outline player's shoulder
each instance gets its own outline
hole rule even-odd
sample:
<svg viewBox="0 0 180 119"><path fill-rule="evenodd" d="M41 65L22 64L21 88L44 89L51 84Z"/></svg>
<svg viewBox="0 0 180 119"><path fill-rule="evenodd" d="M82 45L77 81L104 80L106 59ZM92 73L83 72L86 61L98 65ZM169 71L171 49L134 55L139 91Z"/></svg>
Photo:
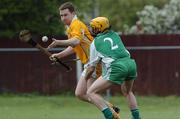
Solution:
<svg viewBox="0 0 180 119"><path fill-rule="evenodd" d="M120 36L118 33L112 30L110 30L108 34L108 36L112 37L113 38L119 38Z"/></svg>
<svg viewBox="0 0 180 119"><path fill-rule="evenodd" d="M118 35L118 33L113 30L109 30L108 35L113 35L111 34Z"/></svg>
<svg viewBox="0 0 180 119"><path fill-rule="evenodd" d="M102 35L98 35L94 38L93 42L94 40L94 43L96 46L101 45L103 40L104 40L104 36Z"/></svg>
<svg viewBox="0 0 180 119"><path fill-rule="evenodd" d="M85 22L84 24L81 20L77 19L75 20L71 23L71 27L72 27L85 26Z"/></svg>

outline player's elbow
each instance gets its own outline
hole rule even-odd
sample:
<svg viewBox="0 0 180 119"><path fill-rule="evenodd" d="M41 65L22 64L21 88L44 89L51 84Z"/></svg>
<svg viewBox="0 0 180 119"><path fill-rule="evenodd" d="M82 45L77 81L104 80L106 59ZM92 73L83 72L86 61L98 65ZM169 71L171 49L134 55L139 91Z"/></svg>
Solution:
<svg viewBox="0 0 180 119"><path fill-rule="evenodd" d="M72 43L72 47L74 47L80 44L80 40L78 39L74 39Z"/></svg>

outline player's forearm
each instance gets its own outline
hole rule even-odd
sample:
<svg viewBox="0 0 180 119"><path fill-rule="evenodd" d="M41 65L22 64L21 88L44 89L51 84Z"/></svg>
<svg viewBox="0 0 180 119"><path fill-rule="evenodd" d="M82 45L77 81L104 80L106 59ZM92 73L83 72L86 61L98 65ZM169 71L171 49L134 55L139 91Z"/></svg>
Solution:
<svg viewBox="0 0 180 119"><path fill-rule="evenodd" d="M57 45L60 46L69 46L74 47L79 44L80 44L80 40L76 38L70 38L72 39L64 40L57 40Z"/></svg>
<svg viewBox="0 0 180 119"><path fill-rule="evenodd" d="M60 59L68 56L75 53L72 47L70 46L68 47L64 50L62 52L58 53L58 58Z"/></svg>

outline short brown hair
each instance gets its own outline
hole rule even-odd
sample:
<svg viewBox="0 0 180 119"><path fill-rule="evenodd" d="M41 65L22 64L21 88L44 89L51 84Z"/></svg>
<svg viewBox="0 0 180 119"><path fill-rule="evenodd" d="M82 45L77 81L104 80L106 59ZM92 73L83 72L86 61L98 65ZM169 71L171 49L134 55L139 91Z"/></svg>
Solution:
<svg viewBox="0 0 180 119"><path fill-rule="evenodd" d="M62 4L59 8L59 10L70 9L68 10L72 13L73 12L75 12L75 8L73 4L70 2L66 2Z"/></svg>

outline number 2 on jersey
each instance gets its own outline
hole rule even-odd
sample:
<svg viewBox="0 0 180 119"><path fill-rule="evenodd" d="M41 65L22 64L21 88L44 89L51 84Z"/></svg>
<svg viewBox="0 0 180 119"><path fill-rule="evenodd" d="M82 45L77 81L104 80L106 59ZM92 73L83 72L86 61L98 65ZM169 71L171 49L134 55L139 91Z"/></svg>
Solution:
<svg viewBox="0 0 180 119"><path fill-rule="evenodd" d="M114 50L118 48L118 47L119 46L114 44L112 39L107 37L108 38L104 38L104 43L106 41L110 42L111 46L111 50Z"/></svg>

